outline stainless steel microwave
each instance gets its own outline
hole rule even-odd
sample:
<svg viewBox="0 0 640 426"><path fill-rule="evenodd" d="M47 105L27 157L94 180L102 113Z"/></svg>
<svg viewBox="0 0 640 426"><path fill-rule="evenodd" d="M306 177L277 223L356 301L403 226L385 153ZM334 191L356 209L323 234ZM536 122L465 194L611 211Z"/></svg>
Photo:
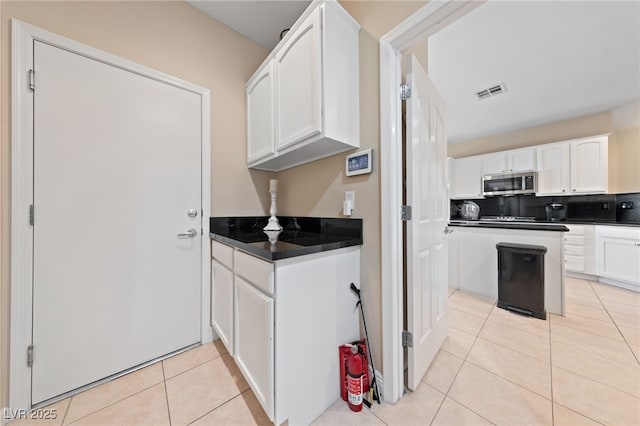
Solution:
<svg viewBox="0 0 640 426"><path fill-rule="evenodd" d="M486 175L482 178L483 192L483 196L515 195L526 194L535 194L537 190L537 172L531 171L518 173Z"/></svg>

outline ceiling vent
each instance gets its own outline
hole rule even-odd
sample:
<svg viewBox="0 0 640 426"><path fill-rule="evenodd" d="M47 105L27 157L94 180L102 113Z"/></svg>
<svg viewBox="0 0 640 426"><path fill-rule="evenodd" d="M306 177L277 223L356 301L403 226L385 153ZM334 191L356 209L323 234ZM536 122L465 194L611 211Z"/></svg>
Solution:
<svg viewBox="0 0 640 426"><path fill-rule="evenodd" d="M506 92L506 87L504 83L501 83L501 84L482 90L475 93L476 97L480 100L486 99L490 97L498 95L503 93Z"/></svg>

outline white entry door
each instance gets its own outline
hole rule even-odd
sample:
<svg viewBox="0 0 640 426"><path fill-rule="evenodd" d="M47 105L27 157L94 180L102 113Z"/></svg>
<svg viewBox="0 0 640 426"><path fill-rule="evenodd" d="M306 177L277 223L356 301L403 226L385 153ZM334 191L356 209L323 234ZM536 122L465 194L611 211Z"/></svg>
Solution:
<svg viewBox="0 0 640 426"><path fill-rule="evenodd" d="M446 189L446 154L445 103L413 54L407 62L407 81L411 86L411 96L406 105L407 124L406 129L407 204L412 206L412 218L407 223L407 311L408 330L412 335L412 344L408 349L408 389L415 390L427 369L446 337L448 325L447 319L448 275L446 226L448 222L448 197Z"/></svg>
<svg viewBox="0 0 640 426"><path fill-rule="evenodd" d="M200 94L41 42L34 41L35 90L34 95L34 162L33 329L32 404L36 404L200 341L202 204L201 199L201 178L202 108ZM195 235L177 236L192 228Z"/></svg>

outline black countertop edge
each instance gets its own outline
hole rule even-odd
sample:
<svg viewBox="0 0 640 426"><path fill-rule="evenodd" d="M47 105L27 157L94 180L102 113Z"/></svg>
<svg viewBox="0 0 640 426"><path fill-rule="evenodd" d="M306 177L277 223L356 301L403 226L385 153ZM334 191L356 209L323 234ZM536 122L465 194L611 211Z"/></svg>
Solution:
<svg viewBox="0 0 640 426"><path fill-rule="evenodd" d="M299 217L278 217L279 223L284 229L278 236L277 241L270 242L268 236L262 231L269 218L265 216L253 217L210 217L210 237L214 240L232 246L270 261L272 261L359 245L363 245L362 230L362 219Z"/></svg>
<svg viewBox="0 0 640 426"><path fill-rule="evenodd" d="M590 225L594 225L617 226L640 227L640 222L623 222L619 221L615 222L605 221L588 221L566 220L568 221L554 222L558 224Z"/></svg>
<svg viewBox="0 0 640 426"><path fill-rule="evenodd" d="M471 227L482 228L512 229L521 230L550 231L566 232L570 231L567 227L561 224L540 223L533 222L529 223L525 222L512 223L514 222L492 222L470 221L464 221L466 220L458 221L454 220L449 222L449 226Z"/></svg>
<svg viewBox="0 0 640 426"><path fill-rule="evenodd" d="M333 250L354 246L362 245L362 240L346 240L338 242L319 244L311 246L296 246L292 244L286 248L282 248L277 242L274 251L270 251L270 244L268 241L259 246L255 243L245 243L235 239L212 233L210 233L211 239L234 247L270 261L274 261Z"/></svg>

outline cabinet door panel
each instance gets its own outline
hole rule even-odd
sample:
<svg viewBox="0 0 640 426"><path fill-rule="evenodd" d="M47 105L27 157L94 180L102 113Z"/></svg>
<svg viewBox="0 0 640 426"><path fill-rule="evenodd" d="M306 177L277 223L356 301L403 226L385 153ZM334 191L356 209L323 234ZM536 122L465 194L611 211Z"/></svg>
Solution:
<svg viewBox="0 0 640 426"><path fill-rule="evenodd" d="M483 158L483 174L487 175L492 174L497 174L507 172L506 155L502 152L490 155L485 155Z"/></svg>
<svg viewBox="0 0 640 426"><path fill-rule="evenodd" d="M578 141L571 142L571 193L582 193L605 192L607 189L608 175L608 158L606 154L606 146L599 137L599 139Z"/></svg>
<svg viewBox="0 0 640 426"><path fill-rule="evenodd" d="M234 353L233 299L234 292L233 277L232 271L213 259L212 264L212 290L211 294L212 318L211 322L213 327L230 354Z"/></svg>
<svg viewBox="0 0 640 426"><path fill-rule="evenodd" d="M537 195L554 195L562 194L567 195L567 190L569 178L569 144L557 144L555 145L544 145L537 148L538 176L538 190Z"/></svg>
<svg viewBox="0 0 640 426"><path fill-rule="evenodd" d="M535 149L522 149L508 152L508 158L509 172L521 172L526 171L535 170L536 166L536 153Z"/></svg>
<svg viewBox="0 0 640 426"><path fill-rule="evenodd" d="M638 284L640 284L640 251L639 242L635 240L610 237L602 237L599 242L600 246L600 268L599 275L609 278L617 279Z"/></svg>
<svg viewBox="0 0 640 426"><path fill-rule="evenodd" d="M249 164L267 157L274 154L274 88L273 65L271 62L261 73L254 78L252 82L247 88L247 100L248 146L247 155Z"/></svg>
<svg viewBox="0 0 640 426"><path fill-rule="evenodd" d="M236 347L235 358L238 365L265 411L269 418L273 420L274 384L274 303L273 299L265 295L250 284L236 275L235 287L236 291Z"/></svg>
<svg viewBox="0 0 640 426"><path fill-rule="evenodd" d="M482 162L481 157L468 157L455 160L454 173L454 198L458 199L469 198L482 198Z"/></svg>
<svg viewBox="0 0 640 426"><path fill-rule="evenodd" d="M321 87L321 62L320 14L319 9L309 15L293 36L276 56L277 76L277 93L276 102L277 108L276 149L280 150L321 132L322 128Z"/></svg>

